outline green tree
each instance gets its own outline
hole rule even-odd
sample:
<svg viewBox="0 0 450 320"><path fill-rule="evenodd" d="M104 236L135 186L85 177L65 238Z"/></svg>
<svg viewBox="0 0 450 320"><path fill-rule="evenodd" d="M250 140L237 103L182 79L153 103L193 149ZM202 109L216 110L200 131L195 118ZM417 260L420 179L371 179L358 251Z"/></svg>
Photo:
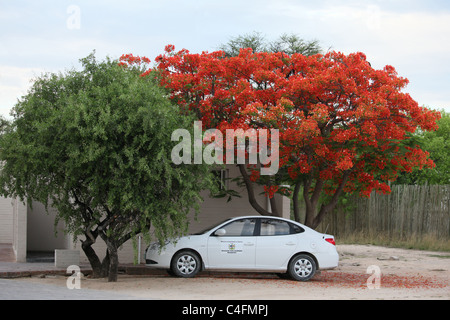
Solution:
<svg viewBox="0 0 450 320"><path fill-rule="evenodd" d="M318 40L312 40L308 41L301 39L298 35L294 34L288 34L284 33L277 40L273 41L268 44L268 52L283 52L289 55L296 53L300 53L307 56L311 56L322 52L320 45Z"/></svg>
<svg viewBox="0 0 450 320"><path fill-rule="evenodd" d="M73 70L58 74L46 74L35 80L29 93L18 102L12 112L13 120L9 123L2 122L2 134L0 138L0 160L3 165L0 175L0 190L3 195L17 197L29 203L33 200L39 201L58 210L57 218L64 221L68 232L74 235L74 241L80 237L83 250L88 258L96 277L108 277L109 281L117 281L118 257L118 247L141 232L148 241L151 227L153 236L161 242L186 232L188 224L187 214L198 211L201 191L210 188L212 179L207 165L174 165L171 159L171 151L176 142L171 141L171 134L175 129L184 128L191 131L193 120L189 115L181 115L178 108L170 103L162 90L149 77L143 78L139 76L143 70L139 65L125 67L110 59L98 63L93 54L80 60L83 67L81 71ZM108 245L106 255L102 262L92 246L99 237Z"/></svg>
<svg viewBox="0 0 450 320"><path fill-rule="evenodd" d="M289 55L294 53L298 53L309 56L323 52L318 41L314 40L308 41L304 40L295 34L283 34L277 39L269 42L261 33L255 31L255 32L234 37L230 39L227 43L220 45L219 49L224 51L227 56L238 56L239 52L241 48L251 48L255 52L283 52Z"/></svg>
<svg viewBox="0 0 450 320"><path fill-rule="evenodd" d="M412 134L410 144L418 145L424 150L429 152L431 158L435 164L435 168L426 168L422 170L416 168L409 172L401 173L395 183L396 184L442 184L440 185L450 184L450 114L442 110L441 113L441 119L437 121L438 129L435 131L427 131L417 130L416 133Z"/></svg>

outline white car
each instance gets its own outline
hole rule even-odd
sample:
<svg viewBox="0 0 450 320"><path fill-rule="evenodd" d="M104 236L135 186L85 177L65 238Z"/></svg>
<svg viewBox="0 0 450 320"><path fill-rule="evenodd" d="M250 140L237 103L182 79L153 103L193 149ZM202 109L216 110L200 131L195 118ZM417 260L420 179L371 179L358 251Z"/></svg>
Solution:
<svg viewBox="0 0 450 320"><path fill-rule="evenodd" d="M338 266L339 257L335 245L335 241L333 236L317 232L297 222L282 218L267 216L243 216L229 219L207 230L171 241L162 247L157 243L150 244L145 253L146 266L151 267L168 269L171 274L181 277L193 277L201 270L274 272L283 277L285 275L297 280L306 281L312 278L318 269L331 269Z"/></svg>

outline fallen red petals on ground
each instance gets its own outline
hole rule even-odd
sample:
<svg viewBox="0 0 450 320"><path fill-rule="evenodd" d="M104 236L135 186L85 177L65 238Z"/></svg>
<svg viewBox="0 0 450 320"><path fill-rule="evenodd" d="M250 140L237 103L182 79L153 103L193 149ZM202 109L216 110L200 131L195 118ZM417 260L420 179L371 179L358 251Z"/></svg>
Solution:
<svg viewBox="0 0 450 320"><path fill-rule="evenodd" d="M392 274L382 275L380 277L380 287L385 288L443 288L449 285L448 284L436 278L425 277L420 275L409 275L403 276ZM322 273L314 277L311 281L318 284L325 284L331 286L340 286L360 288L363 287L367 287L367 281L371 274L336 272L322 272Z"/></svg>
<svg viewBox="0 0 450 320"><path fill-rule="evenodd" d="M367 281L371 274L359 273L353 273L333 271L323 271L308 282L301 282L281 279L272 274L254 274L250 277L249 274L227 273L218 274L212 277L217 278L232 279L232 281L245 281L248 283L254 283L267 282L274 283L281 287L298 287L302 286L331 287L363 288L367 288ZM380 277L380 288L423 289L444 288L448 286L448 281L432 277L426 277L419 275L408 275L382 274Z"/></svg>

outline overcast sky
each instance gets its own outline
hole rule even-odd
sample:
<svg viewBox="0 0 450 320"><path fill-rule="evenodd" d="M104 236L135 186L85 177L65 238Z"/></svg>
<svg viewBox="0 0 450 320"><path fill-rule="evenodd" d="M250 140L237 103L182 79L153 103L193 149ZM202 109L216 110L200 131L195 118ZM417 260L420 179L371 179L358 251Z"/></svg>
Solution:
<svg viewBox="0 0 450 320"><path fill-rule="evenodd" d="M185 0L113 1L85 1L69 0L47 1L0 0L0 115L8 117L11 108L22 95L26 94L32 79L44 72L57 72L80 67L79 59L88 55L95 49L97 58L101 60L107 56L116 58L125 53L148 56L152 60L163 51L165 45L172 44L178 49L185 48L192 52L213 51L232 37L257 31L273 40L283 33L294 33L307 40L317 39L323 48L348 53L360 51L366 54L373 67L379 69L387 65L393 65L400 75L409 79L410 83L406 90L420 104L434 109L450 111L450 0L411 0L329 1L261 0L219 1L209 0L189 1Z"/></svg>

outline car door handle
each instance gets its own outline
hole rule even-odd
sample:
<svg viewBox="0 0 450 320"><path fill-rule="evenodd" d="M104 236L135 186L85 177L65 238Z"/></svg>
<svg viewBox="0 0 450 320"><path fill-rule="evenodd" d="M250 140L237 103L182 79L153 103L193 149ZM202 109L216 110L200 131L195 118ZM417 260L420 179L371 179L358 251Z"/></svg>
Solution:
<svg viewBox="0 0 450 320"><path fill-rule="evenodd" d="M254 243L244 243L244 246L254 246Z"/></svg>
<svg viewBox="0 0 450 320"><path fill-rule="evenodd" d="M285 243L285 245L292 246L296 244L293 242L287 242L289 243Z"/></svg>

